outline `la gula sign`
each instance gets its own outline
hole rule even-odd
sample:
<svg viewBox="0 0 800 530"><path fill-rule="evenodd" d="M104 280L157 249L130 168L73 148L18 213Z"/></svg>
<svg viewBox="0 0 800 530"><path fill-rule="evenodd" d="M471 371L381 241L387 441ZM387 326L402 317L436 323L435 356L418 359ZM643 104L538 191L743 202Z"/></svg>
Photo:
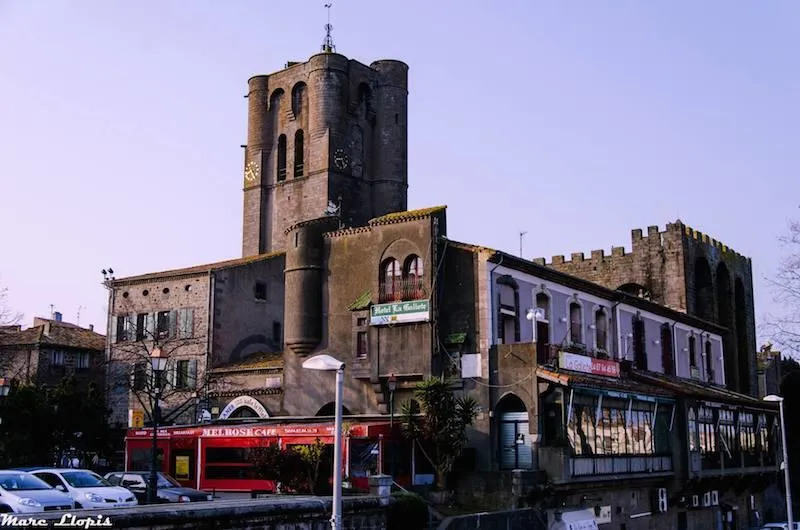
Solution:
<svg viewBox="0 0 800 530"><path fill-rule="evenodd" d="M619 363L615 361L599 359L582 355L573 354L563 351L559 353L559 367L563 369L578 372L614 377L619 377L620 373Z"/></svg>

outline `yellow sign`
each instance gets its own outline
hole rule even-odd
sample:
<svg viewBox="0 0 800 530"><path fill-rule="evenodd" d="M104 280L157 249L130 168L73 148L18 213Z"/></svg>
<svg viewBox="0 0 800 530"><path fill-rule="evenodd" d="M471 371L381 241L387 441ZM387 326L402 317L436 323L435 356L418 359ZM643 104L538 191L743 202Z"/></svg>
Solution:
<svg viewBox="0 0 800 530"><path fill-rule="evenodd" d="M144 410L132 410L131 413L130 424L130 428L144 428Z"/></svg>
<svg viewBox="0 0 800 530"><path fill-rule="evenodd" d="M189 456L175 456L175 478L179 480L188 480L190 477L190 461Z"/></svg>

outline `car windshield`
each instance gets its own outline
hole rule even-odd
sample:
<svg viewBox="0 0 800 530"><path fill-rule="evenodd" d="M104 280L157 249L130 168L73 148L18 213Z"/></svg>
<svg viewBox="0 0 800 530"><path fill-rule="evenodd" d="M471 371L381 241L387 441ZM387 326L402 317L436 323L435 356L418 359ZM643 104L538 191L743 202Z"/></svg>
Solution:
<svg viewBox="0 0 800 530"><path fill-rule="evenodd" d="M40 479L30 474L24 473L17 474L0 474L0 488L9 491L45 490L52 489L49 485Z"/></svg>
<svg viewBox="0 0 800 530"><path fill-rule="evenodd" d="M100 476L92 472L86 471L64 471L61 474L64 479L71 487L76 488L108 487L112 485Z"/></svg>
<svg viewBox="0 0 800 530"><path fill-rule="evenodd" d="M180 487L182 486L174 479L168 475L159 472L158 477L158 482L157 487L163 488Z"/></svg>

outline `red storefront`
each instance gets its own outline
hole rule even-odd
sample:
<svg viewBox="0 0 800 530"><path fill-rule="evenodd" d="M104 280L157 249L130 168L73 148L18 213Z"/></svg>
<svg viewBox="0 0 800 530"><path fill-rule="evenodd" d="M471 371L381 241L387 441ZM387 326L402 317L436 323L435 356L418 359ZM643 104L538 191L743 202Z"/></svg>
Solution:
<svg viewBox="0 0 800 530"><path fill-rule="evenodd" d="M233 491L274 490L274 482L256 477L248 456L251 448L278 444L282 447L311 444L318 438L329 447L331 454L334 441L334 428L332 422L317 422L306 424L277 423L253 423L233 425L209 424L194 426L166 427L158 429L157 452L161 469L176 478L183 485L204 490ZM344 453L343 469L355 488L366 488L368 475L378 472L389 473L392 466L398 484L410 484L411 444L398 439L390 440L390 424L383 422L350 424L344 440ZM152 444L152 429L129 429L124 450L126 470L149 470ZM330 466L320 470L330 476ZM394 454L390 464L386 454Z"/></svg>

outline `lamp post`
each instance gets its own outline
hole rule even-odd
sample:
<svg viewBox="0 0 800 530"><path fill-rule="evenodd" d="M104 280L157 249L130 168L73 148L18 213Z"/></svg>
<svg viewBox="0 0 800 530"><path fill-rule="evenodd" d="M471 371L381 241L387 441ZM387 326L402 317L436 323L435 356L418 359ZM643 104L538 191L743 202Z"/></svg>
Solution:
<svg viewBox="0 0 800 530"><path fill-rule="evenodd" d="M790 475L788 460L788 450L786 438L786 433L784 417L784 397L772 394L765 396L762 400L770 402L778 402L779 404L781 427L782 443L783 461L786 495L786 504L788 528L793 528L793 516L791 490Z"/></svg>
<svg viewBox="0 0 800 530"><path fill-rule="evenodd" d="M388 379L387 384L389 395L390 423L390 434L389 447L392 447L394 429L393 425L394 419L394 395L397 388L397 380L395 374L391 373ZM394 476L394 453L390 457L390 468L389 470L392 477Z"/></svg>
<svg viewBox="0 0 800 530"><path fill-rule="evenodd" d="M343 479L342 472L342 407L345 363L325 354L321 354L305 360L302 365L305 369L324 371L336 371L335 427L333 474L333 500L331 526L333 530L341 530L342 494Z"/></svg>
<svg viewBox="0 0 800 530"><path fill-rule="evenodd" d="M544 318L544 309L537 307L528 309L526 316L527 320L531 321L532 327L532 344L536 345L538 337L537 336L537 321ZM536 356L539 357L538 351Z"/></svg>
<svg viewBox="0 0 800 530"><path fill-rule="evenodd" d="M148 494L148 503L155 504L157 497L157 485L158 481L157 468L158 463L157 454L157 434L159 415L159 400L161 392L161 376L166 367L168 359L168 354L164 352L159 346L154 346L150 356L153 373L152 377L153 391L153 399L151 412L153 433L152 438L151 468L150 473L150 486Z"/></svg>

